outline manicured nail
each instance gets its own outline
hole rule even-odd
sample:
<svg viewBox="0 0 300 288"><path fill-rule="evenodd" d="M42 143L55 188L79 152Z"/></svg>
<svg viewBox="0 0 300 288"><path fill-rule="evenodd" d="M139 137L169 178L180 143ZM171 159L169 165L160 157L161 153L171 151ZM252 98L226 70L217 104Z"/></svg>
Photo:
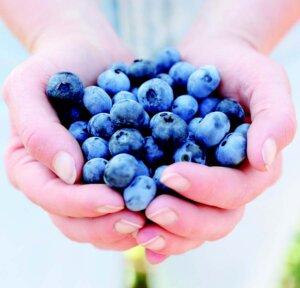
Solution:
<svg viewBox="0 0 300 288"><path fill-rule="evenodd" d="M191 185L189 181L187 179L180 175L176 173L164 173L161 178L160 181L161 182L170 188L174 190L179 192L183 192L189 189Z"/></svg>
<svg viewBox="0 0 300 288"><path fill-rule="evenodd" d="M96 209L98 210L95 210L99 213L104 214L108 214L117 212L122 210L125 207L120 206L116 206L106 205L104 206L102 206Z"/></svg>
<svg viewBox="0 0 300 288"><path fill-rule="evenodd" d="M178 220L178 216L176 212L168 208L163 208L149 215L148 216L149 219L158 224L163 225L170 225L172 224Z"/></svg>
<svg viewBox="0 0 300 288"><path fill-rule="evenodd" d="M272 165L276 157L277 151L277 146L275 140L272 138L268 138L264 143L262 149L262 157L265 164L267 170L271 165Z"/></svg>
<svg viewBox="0 0 300 288"><path fill-rule="evenodd" d="M119 222L115 223L115 225L114 226L116 231L122 234L130 234L140 229L142 226L138 224L125 220L120 220Z"/></svg>
<svg viewBox="0 0 300 288"><path fill-rule="evenodd" d="M148 249L153 250L160 250L164 248L166 244L165 239L161 236L157 236L153 238L147 241L148 242L141 243L142 246Z"/></svg>
<svg viewBox="0 0 300 288"><path fill-rule="evenodd" d="M54 158L53 163L53 168L56 175L67 184L74 184L76 180L77 173L76 171L75 162L71 155L65 152L61 151L62 152L58 152Z"/></svg>

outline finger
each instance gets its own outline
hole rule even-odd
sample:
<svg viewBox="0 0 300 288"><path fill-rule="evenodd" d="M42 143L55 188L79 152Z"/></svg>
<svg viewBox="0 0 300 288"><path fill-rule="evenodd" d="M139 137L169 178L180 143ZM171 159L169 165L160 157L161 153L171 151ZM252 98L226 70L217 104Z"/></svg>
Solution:
<svg viewBox="0 0 300 288"><path fill-rule="evenodd" d="M283 69L274 63L266 65L262 64L261 70L257 83L252 85L255 85L251 94L249 103L250 107L252 122L248 135L248 157L251 165L257 169L263 170L268 169L274 162L276 157L281 150L291 142L295 134L296 128L296 119L292 101L289 83L286 75Z"/></svg>
<svg viewBox="0 0 300 288"><path fill-rule="evenodd" d="M243 215L243 208L235 210L227 210L201 205L196 205L169 195L161 195L152 202L146 211L147 218L159 225L168 231L176 235L193 240L201 239L204 240L213 241L222 238L231 232Z"/></svg>
<svg viewBox="0 0 300 288"><path fill-rule="evenodd" d="M48 78L58 70L51 64L36 57L32 57L26 62L15 70L8 79L5 85L4 90L5 100L8 106L10 116L13 126L20 138L27 151L31 154L31 156L45 165L64 181L69 184L73 184L80 177L80 173L83 163L83 157L79 146L75 140L71 135L60 123L45 94L45 88Z"/></svg>
<svg viewBox="0 0 300 288"><path fill-rule="evenodd" d="M16 186L32 201L50 213L66 216L75 217L94 217L109 213L113 213L124 209L124 203L120 194L112 190L105 185L68 185L59 179L47 168L27 154L25 150L15 138L14 145L8 152L6 156L6 165L9 177Z"/></svg>
<svg viewBox="0 0 300 288"><path fill-rule="evenodd" d="M150 250L146 249L145 252L146 257L149 263L153 265L159 264L161 263L168 258L168 256L157 253Z"/></svg>
<svg viewBox="0 0 300 288"><path fill-rule="evenodd" d="M112 244L123 239L124 239L133 233L138 231L143 226L145 221L144 217L140 214L124 210L120 212L95 218L80 218L82 219L64 217L53 215L50 215L54 223L65 236L74 241L82 243L91 243L98 246L101 245Z"/></svg>
<svg viewBox="0 0 300 288"><path fill-rule="evenodd" d="M107 244L101 243L97 243L93 245L95 248L103 250L107 250L124 251L128 250L138 245L135 239L132 235L130 235L117 242Z"/></svg>
<svg viewBox="0 0 300 288"><path fill-rule="evenodd" d="M195 248L201 245L205 241L201 240L189 240L179 236L175 235L156 225L150 225L141 229L138 233L136 237L138 243L147 249L158 253L164 255L173 255L185 253L187 251Z"/></svg>
<svg viewBox="0 0 300 288"><path fill-rule="evenodd" d="M235 209L245 205L259 195L263 191L277 180L280 174L281 161L280 156L268 171L260 171L253 168L247 163L239 169L219 167L209 167L192 163L176 163L165 169L161 178L161 182L172 189L176 191L185 197L199 203L226 209Z"/></svg>

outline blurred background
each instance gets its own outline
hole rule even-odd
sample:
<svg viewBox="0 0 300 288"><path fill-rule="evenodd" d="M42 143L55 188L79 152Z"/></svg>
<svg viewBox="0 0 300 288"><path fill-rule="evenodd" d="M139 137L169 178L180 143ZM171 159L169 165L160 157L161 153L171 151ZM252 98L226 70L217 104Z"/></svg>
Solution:
<svg viewBox="0 0 300 288"><path fill-rule="evenodd" d="M294 142L286 149L283 176L277 184L249 205L244 218L235 231L225 239L214 243L210 243L197 250L169 260L163 264L151 269L151 287L176 288L188 287L199 288L203 287L216 288L222 287L239 288L300 288L300 237L298 233L300 226L300 187L299 183L300 153L300 141L298 133ZM45 213L25 199L23 195L12 188L6 179L3 160L3 156L9 135L8 115L4 103L0 99L0 184L0 287L61 288L71 287L76 288L102 287L107 288L124 287L123 271L125 262L123 256L119 253L96 250L88 245L76 244L64 238L53 226ZM297 114L300 115L300 23L291 30L271 56L286 68L291 82ZM137 26L135 31L128 23L133 23L135 18L139 16L142 8L137 5L131 9L124 7L122 15L117 15L122 7L113 10L108 1L103 1L103 7L111 22L128 44L142 57L149 56L144 48L148 40L143 38L144 32ZM14 67L29 55L0 21L0 87L5 78ZM169 35L167 28L162 31L162 39L155 42L153 52L166 44L172 44L181 36L192 20L186 21L181 10L167 12L178 22L182 23L182 29L178 29L175 34ZM155 25L155 17L165 17L165 15L156 14L151 17L152 25ZM110 1L122 6L121 1ZM128 21L129 16L134 19Z"/></svg>

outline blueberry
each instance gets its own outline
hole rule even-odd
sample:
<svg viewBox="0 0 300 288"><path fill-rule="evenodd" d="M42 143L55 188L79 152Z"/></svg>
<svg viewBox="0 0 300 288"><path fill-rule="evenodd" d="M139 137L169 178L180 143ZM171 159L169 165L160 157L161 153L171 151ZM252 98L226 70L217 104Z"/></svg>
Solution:
<svg viewBox="0 0 300 288"><path fill-rule="evenodd" d="M234 126L235 127L243 122L245 118L245 114L244 110L240 104L235 100L231 99L224 99L217 105L216 110L222 112L227 115L231 122L232 126Z"/></svg>
<svg viewBox="0 0 300 288"><path fill-rule="evenodd" d="M162 74L159 74L155 77L162 80L169 84L173 89L174 84L174 80L173 79L170 75L165 73L160 73Z"/></svg>
<svg viewBox="0 0 300 288"><path fill-rule="evenodd" d="M206 146L207 147L211 147L219 144L221 141L229 131L230 129L230 122L228 118L224 113L220 112L213 112L208 114L207 114L199 124L195 132L195 138L197 142Z"/></svg>
<svg viewBox="0 0 300 288"><path fill-rule="evenodd" d="M188 95L182 95L175 99L172 106L172 112L180 117L187 122L188 122L194 117L198 110L198 102L192 96Z"/></svg>
<svg viewBox="0 0 300 288"><path fill-rule="evenodd" d="M78 76L72 73L68 72L59 72L61 73L57 73L51 77L48 81L46 88L46 93L48 97L58 99L75 102L81 102L84 92L84 87L81 81Z"/></svg>
<svg viewBox="0 0 300 288"><path fill-rule="evenodd" d="M137 176L133 181L130 185L130 186L125 189L123 195L125 203L126 206L128 210L133 211L141 211L146 209L150 203L154 198L156 194L156 185L154 181L154 180L147 176Z"/></svg>
<svg viewBox="0 0 300 288"><path fill-rule="evenodd" d="M188 127L185 121L175 114L171 112L162 112L157 114L151 119L150 123L150 127L152 130L152 135L154 139L163 144L168 145L175 145L175 146L179 145L187 138L188 134Z"/></svg>
<svg viewBox="0 0 300 288"><path fill-rule="evenodd" d="M110 113L112 121L115 126L122 127L139 127L143 126L145 119L145 112L141 104L135 101L131 100L124 100L114 104L112 108Z"/></svg>
<svg viewBox="0 0 300 288"><path fill-rule="evenodd" d="M117 63L113 63L110 68L112 70L116 70L114 71L118 70L124 73L125 74L129 73L128 72L128 65L122 62L115 62Z"/></svg>
<svg viewBox="0 0 300 288"><path fill-rule="evenodd" d="M150 118L149 114L145 111L144 112L144 120L142 125L143 126L139 128L142 129L140 128L144 129L148 129L150 124Z"/></svg>
<svg viewBox="0 0 300 288"><path fill-rule="evenodd" d="M105 113L109 112L112 106L112 102L108 94L102 89L96 86L90 86L86 88L85 87L84 93L83 102L87 110L93 115L100 113Z"/></svg>
<svg viewBox="0 0 300 288"><path fill-rule="evenodd" d="M246 139L243 135L239 133L234 132L229 134L228 134L220 144L217 149L215 153L215 157L217 161L221 166L230 167L236 166L240 164L246 157L247 143Z"/></svg>
<svg viewBox="0 0 300 288"><path fill-rule="evenodd" d="M148 113L153 114L163 111L169 110L172 104L174 97L172 88L164 81L160 79L153 79L148 81L141 85L138 91L138 100L144 108Z"/></svg>
<svg viewBox="0 0 300 288"><path fill-rule="evenodd" d="M162 160L164 156L164 152L163 151L155 142L153 138L154 137L149 136L145 138L144 151L144 158L147 164L152 166L158 163Z"/></svg>
<svg viewBox="0 0 300 288"><path fill-rule="evenodd" d="M83 142L82 146L82 150L85 157L85 159L90 160L94 158L106 158L109 156L108 143L103 139L99 137L90 137Z"/></svg>
<svg viewBox="0 0 300 288"><path fill-rule="evenodd" d="M132 87L131 93L133 93L136 97L137 98L138 93L138 89L139 88L135 87L133 89Z"/></svg>
<svg viewBox="0 0 300 288"><path fill-rule="evenodd" d="M69 128L69 131L76 140L81 144L89 137L89 134L87 128L87 122L83 121L76 121L78 122L74 122Z"/></svg>
<svg viewBox="0 0 300 288"><path fill-rule="evenodd" d="M213 97L207 97L199 103L199 113L201 117L205 117L208 114L215 111L217 106L220 102L221 101L219 98Z"/></svg>
<svg viewBox="0 0 300 288"><path fill-rule="evenodd" d="M157 188L157 190L161 192L168 193L170 192L170 188L169 188L162 183L160 181L162 175L164 170L169 166L163 165L165 166L161 166L156 169L154 174L153 179L156 184Z"/></svg>
<svg viewBox="0 0 300 288"><path fill-rule="evenodd" d="M118 188L124 188L128 186L134 178L136 174L138 166L138 161L132 155L126 154L121 154L114 156L108 163L105 170L104 175L104 180L107 185L111 187Z"/></svg>
<svg viewBox="0 0 300 288"><path fill-rule="evenodd" d="M113 103L115 103L125 100L132 100L137 102L137 98L133 93L126 91L120 91L120 92L116 94L113 98Z"/></svg>
<svg viewBox="0 0 300 288"><path fill-rule="evenodd" d="M107 113L100 113L93 116L88 123L88 132L93 136L100 137L104 139L109 140L111 136L112 136L116 129L112 122L110 115Z"/></svg>
<svg viewBox="0 0 300 288"><path fill-rule="evenodd" d="M180 54L177 49L172 47L169 47L159 52L156 57L155 64L156 62L157 73L168 73L170 69L173 65L181 60L181 58Z"/></svg>
<svg viewBox="0 0 300 288"><path fill-rule="evenodd" d="M150 171L149 169L142 160L138 160L138 167L137 169L136 176L150 176Z"/></svg>
<svg viewBox="0 0 300 288"><path fill-rule="evenodd" d="M102 158L94 158L85 163L85 164L83 168L83 182L87 184L92 184L103 183L103 179L105 168L108 162L108 161Z"/></svg>
<svg viewBox="0 0 300 288"><path fill-rule="evenodd" d="M188 128L189 132L193 135L195 135L198 128L199 124L202 120L204 118L196 117L198 118L194 118L189 124Z"/></svg>
<svg viewBox="0 0 300 288"><path fill-rule="evenodd" d="M205 153L200 147L200 146L191 141L187 141L187 142L183 144L180 148L178 148L174 155L174 161L177 162L192 162L205 165L206 161L206 157Z"/></svg>
<svg viewBox="0 0 300 288"><path fill-rule="evenodd" d="M105 90L109 95L114 95L121 91L129 91L130 89L130 81L128 77L120 70L114 70L110 69L100 74L97 80L98 86Z"/></svg>
<svg viewBox="0 0 300 288"><path fill-rule="evenodd" d="M198 70L197 70L189 77L187 86L188 94L195 97L199 99L204 98L208 96L215 90L216 90L219 85L221 80L220 77L219 73L215 67L214 66L206 65L208 66L204 66Z"/></svg>
<svg viewBox="0 0 300 288"><path fill-rule="evenodd" d="M245 123L243 124L242 124L236 128L234 132L242 134L247 140L248 129L249 131L250 125L251 124Z"/></svg>
<svg viewBox="0 0 300 288"><path fill-rule="evenodd" d="M109 142L109 149L112 156L123 153L132 154L138 154L141 150L144 144L144 139L140 132L138 130L130 128L124 128L114 133Z"/></svg>
<svg viewBox="0 0 300 288"><path fill-rule="evenodd" d="M172 67L169 72L169 74L172 78L174 81L174 86L182 88L182 87L186 87L187 85L188 80L192 73L196 72L196 68L191 64L187 62L181 61L172 66Z"/></svg>
<svg viewBox="0 0 300 288"><path fill-rule="evenodd" d="M134 85L139 85L148 80L156 76L156 68L155 63L149 60L137 59L129 66L128 73L129 77Z"/></svg>

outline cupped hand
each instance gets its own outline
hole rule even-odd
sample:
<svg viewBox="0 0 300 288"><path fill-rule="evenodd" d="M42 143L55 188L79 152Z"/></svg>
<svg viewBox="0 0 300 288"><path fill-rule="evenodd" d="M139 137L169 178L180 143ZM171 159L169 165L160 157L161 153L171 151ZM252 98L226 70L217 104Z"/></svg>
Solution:
<svg viewBox="0 0 300 288"><path fill-rule="evenodd" d="M79 180L83 163L83 156L79 145L71 136L65 127L61 125L45 94L45 88L48 78L57 72L70 71L79 75L86 85L94 84L99 73L115 60L131 61L131 54L112 35L110 43L99 43L77 33L63 39L48 39L29 59L14 70L8 78L4 87L4 97L8 107L11 122L12 134L9 148L6 154L6 164L8 175L14 186L21 190L28 198L49 213L55 225L68 237L76 241L91 243L95 246L108 249L123 250L136 246L136 240L130 235L144 225L144 216L124 210L124 205L121 195L104 185L87 185L73 184Z"/></svg>
<svg viewBox="0 0 300 288"><path fill-rule="evenodd" d="M147 249L148 260L153 263L158 263L162 261L168 256L182 253L199 246L206 241L211 241L224 237L234 228L241 218L245 205L263 192L279 178L281 167L281 150L291 142L295 133L296 123L289 83L283 68L265 56L261 54L249 43L241 38L232 36L212 37L193 37L198 34L193 33L180 47L184 59L198 66L209 64L215 65L220 72L222 80L219 90L224 97L231 97L243 104L251 115L252 124L248 133L247 162L237 169L218 167L209 167L187 163L177 163L170 166L163 173L161 181L166 185L193 202L189 202L166 195L160 196L153 201L146 211L146 216L154 223L141 229L137 236L137 241Z"/></svg>

